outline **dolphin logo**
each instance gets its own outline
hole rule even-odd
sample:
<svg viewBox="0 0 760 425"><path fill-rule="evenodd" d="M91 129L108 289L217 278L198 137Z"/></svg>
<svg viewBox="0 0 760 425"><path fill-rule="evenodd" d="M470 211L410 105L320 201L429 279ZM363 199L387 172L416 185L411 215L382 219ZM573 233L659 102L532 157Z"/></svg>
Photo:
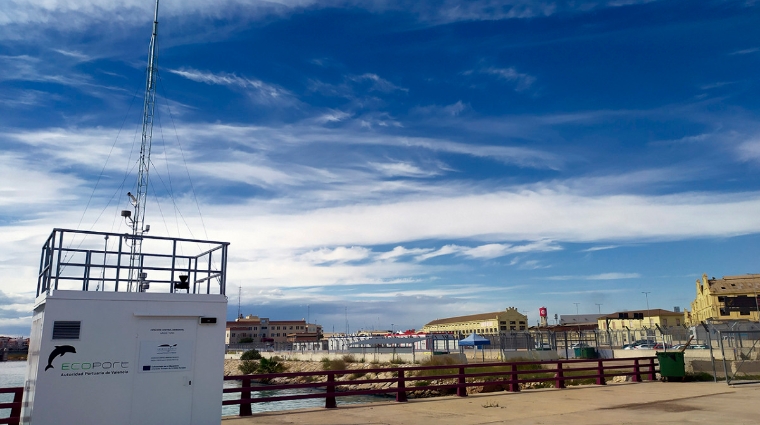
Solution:
<svg viewBox="0 0 760 425"><path fill-rule="evenodd" d="M48 360L48 364L45 369L46 372L49 369L55 367L51 364L55 358L59 356L63 356L66 353L76 353L75 347L68 345L62 345L60 346L56 346L54 350L50 354Z"/></svg>

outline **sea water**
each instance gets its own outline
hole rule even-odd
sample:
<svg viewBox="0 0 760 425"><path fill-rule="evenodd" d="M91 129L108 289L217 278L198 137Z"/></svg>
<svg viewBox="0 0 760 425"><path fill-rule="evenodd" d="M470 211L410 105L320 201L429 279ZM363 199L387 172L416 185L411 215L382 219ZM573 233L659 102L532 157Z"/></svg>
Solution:
<svg viewBox="0 0 760 425"><path fill-rule="evenodd" d="M277 402L253 403L251 407L253 413L261 412L291 410L305 408L313 408L324 407L325 401L322 397L313 399L291 400ZM0 363L0 388L23 387L27 366L27 361L9 361ZM251 396L255 398L303 394L321 393L325 391L314 389L292 389L290 390L268 390L252 392ZM357 404L368 403L378 401L388 401L387 397L371 396L349 396L336 398L338 405ZM222 416L237 416L239 409L238 405L222 406ZM0 403L13 402L13 394L0 394ZM228 393L223 395L223 400L239 399L241 393ZM240 387L241 383L237 381L224 381L224 388ZM0 409L0 418L7 418L10 414L10 409Z"/></svg>
<svg viewBox="0 0 760 425"><path fill-rule="evenodd" d="M0 362L0 388L21 387L24 385L25 375L27 367L27 361L7 361L5 362ZM12 394L0 394L0 403L12 402L14 395ZM10 409L0 409L0 418L7 418L10 414Z"/></svg>

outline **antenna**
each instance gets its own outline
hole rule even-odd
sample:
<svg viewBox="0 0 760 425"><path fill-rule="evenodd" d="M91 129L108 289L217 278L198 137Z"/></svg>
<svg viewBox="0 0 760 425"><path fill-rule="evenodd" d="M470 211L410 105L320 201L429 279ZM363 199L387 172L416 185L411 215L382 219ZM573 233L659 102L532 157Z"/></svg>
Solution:
<svg viewBox="0 0 760 425"><path fill-rule="evenodd" d="M127 193L134 208L134 215L131 220L132 230L132 243L130 251L130 266L128 291L132 290L133 284L137 281L136 276L140 276L142 264L141 260L142 236L149 228L143 228L147 194L154 115L156 90L155 81L156 68L155 67L159 0L156 0L153 28L149 47L149 51L143 113L141 145L137 181L137 195ZM140 285L136 285L135 290L141 291Z"/></svg>

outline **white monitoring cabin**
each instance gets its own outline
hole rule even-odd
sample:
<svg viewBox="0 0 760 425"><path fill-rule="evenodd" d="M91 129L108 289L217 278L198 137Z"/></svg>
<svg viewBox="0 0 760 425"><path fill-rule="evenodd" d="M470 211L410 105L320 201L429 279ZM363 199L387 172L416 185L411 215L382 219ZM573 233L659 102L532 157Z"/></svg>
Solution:
<svg viewBox="0 0 760 425"><path fill-rule="evenodd" d="M130 235L55 229L43 247L32 328L22 411L22 423L36 425L59 424L218 424L221 419L225 328L227 304L225 293L228 243L143 236L139 261L130 262ZM138 269L129 271L134 263Z"/></svg>

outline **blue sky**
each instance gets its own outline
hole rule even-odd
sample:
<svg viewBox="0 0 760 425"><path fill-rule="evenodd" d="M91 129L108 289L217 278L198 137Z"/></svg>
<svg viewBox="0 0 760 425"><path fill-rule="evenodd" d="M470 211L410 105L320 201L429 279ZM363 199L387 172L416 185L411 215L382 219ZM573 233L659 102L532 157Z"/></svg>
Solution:
<svg viewBox="0 0 760 425"><path fill-rule="evenodd" d="M231 318L237 311L239 286L243 313L279 319L306 317L336 331L364 328L417 328L437 318L518 307L534 325L541 305L558 314L608 312L646 308L645 290L652 308L688 307L695 294L694 281L703 273L719 276L759 272L760 243L760 102L760 4L754 1L528 1L245 1L162 0L159 15L159 85L147 218L154 234L231 241L228 282ZM0 307L0 333L28 335L40 247L53 227L127 232L117 213L129 207L125 192L134 188L145 66L153 9L152 0L5 1L0 17Z"/></svg>

